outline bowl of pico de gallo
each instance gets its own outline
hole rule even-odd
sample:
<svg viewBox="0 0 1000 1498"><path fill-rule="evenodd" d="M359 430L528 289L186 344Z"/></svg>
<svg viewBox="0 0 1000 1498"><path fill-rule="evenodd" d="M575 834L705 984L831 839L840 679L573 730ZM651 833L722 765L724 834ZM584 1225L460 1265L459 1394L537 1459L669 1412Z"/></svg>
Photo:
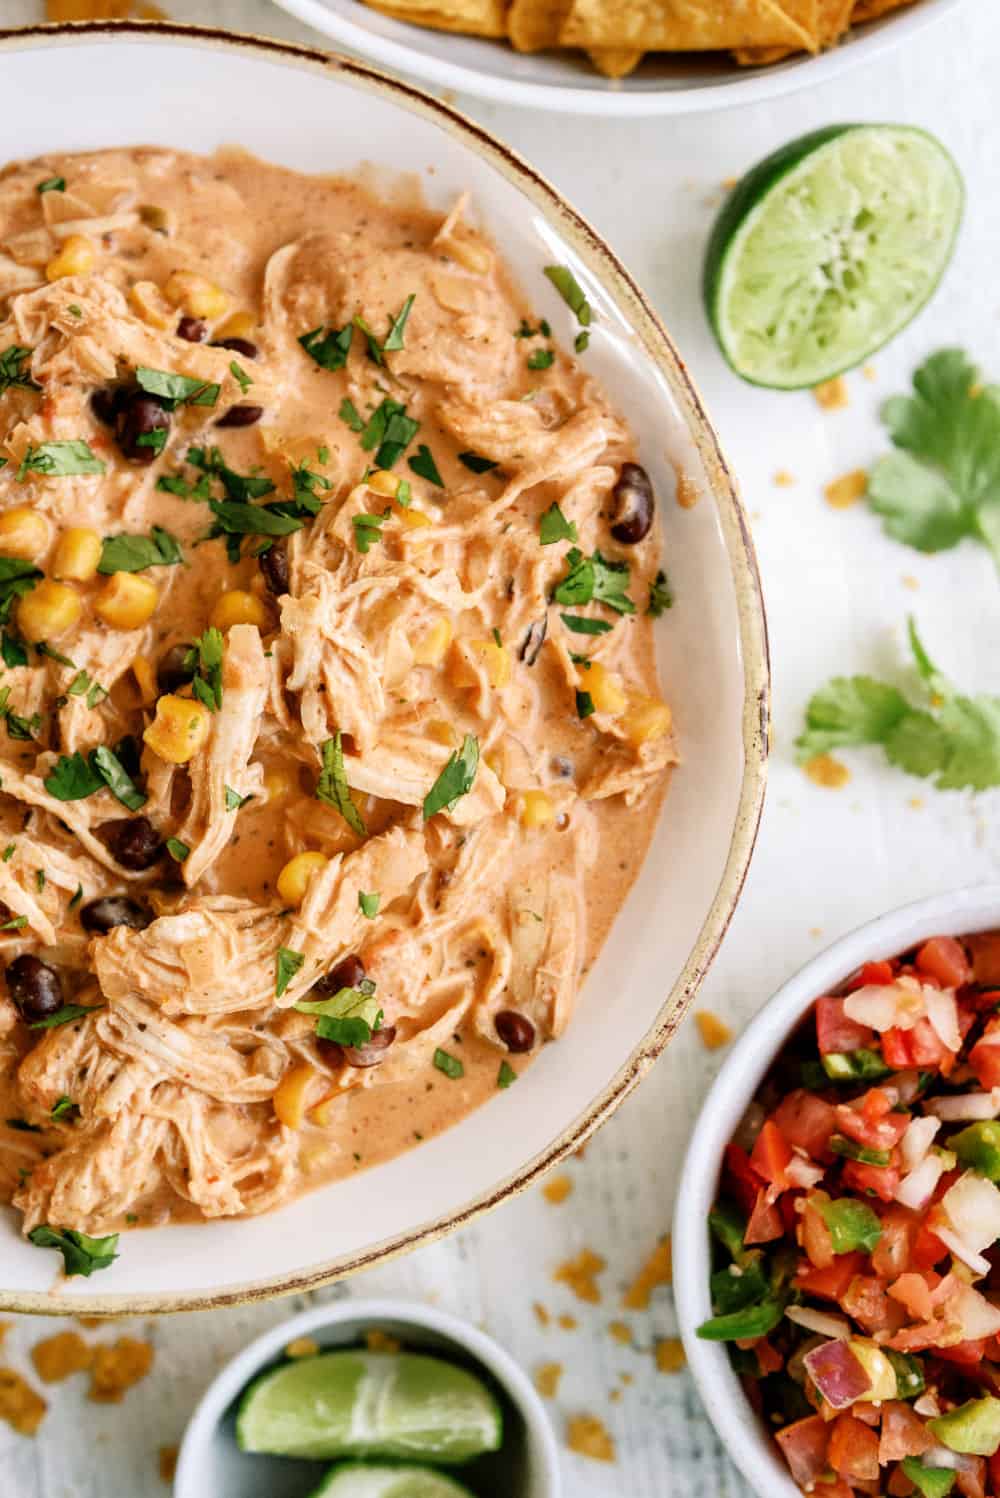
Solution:
<svg viewBox="0 0 1000 1498"><path fill-rule="evenodd" d="M703 1105L685 1162L674 1220L674 1278L679 1320L688 1360L709 1414L737 1466L765 1498L852 1498L859 1493L905 1498L1000 1498L1000 885L941 895L880 917L840 940L793 977L762 1009L735 1045Z"/></svg>

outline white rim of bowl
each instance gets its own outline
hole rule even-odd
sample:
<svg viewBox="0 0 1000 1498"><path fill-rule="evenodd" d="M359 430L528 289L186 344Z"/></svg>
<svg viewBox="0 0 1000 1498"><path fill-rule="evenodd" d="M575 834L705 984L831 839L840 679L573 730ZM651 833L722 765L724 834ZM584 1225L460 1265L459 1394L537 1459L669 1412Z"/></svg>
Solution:
<svg viewBox="0 0 1000 1498"><path fill-rule="evenodd" d="M958 935L1000 924L1000 883L966 887L898 907L851 930L811 960L778 989L740 1035L704 1100L688 1147L675 1206L672 1235L676 1308L687 1360L708 1416L734 1463L759 1493L770 1498L802 1498L769 1436L749 1404L730 1365L724 1344L700 1340L695 1328L712 1313L709 1294L710 1248L706 1217L715 1197L723 1150L779 1049L817 996L830 991L866 961L892 957L934 934Z"/></svg>
<svg viewBox="0 0 1000 1498"><path fill-rule="evenodd" d="M770 720L770 676L766 620L753 541L734 477L689 372L654 308L610 247L542 174L490 133L443 102L362 62L290 43L236 35L219 29L173 23L120 21L42 25L0 30L0 61L41 44L70 47L120 38L206 47L279 62L333 78L386 97L405 109L432 121L512 182L562 235L605 287L634 330L647 359L664 376L704 469L706 485L716 509L733 579L744 680L742 715L743 775L728 857L715 894L689 956L649 1030L614 1077L583 1112L532 1160L459 1208L367 1248L290 1273L227 1286L224 1290L149 1294L6 1292L0 1283L0 1310L51 1315L79 1314L116 1316L207 1309L311 1290L438 1239L526 1189L559 1160L576 1150L612 1113L647 1072L672 1038L717 953L740 897L754 847L764 800Z"/></svg>
<svg viewBox="0 0 1000 1498"><path fill-rule="evenodd" d="M519 1412L538 1445L548 1489L545 1498L561 1498L562 1491L558 1448L551 1421L542 1401L526 1372L507 1350L488 1334L449 1312L396 1298L346 1299L300 1312L251 1342L221 1369L199 1400L187 1424L179 1452L174 1491L177 1498L204 1498L203 1472L199 1467L200 1457L217 1426L240 1393L264 1367L278 1357L291 1341L323 1328L351 1323L402 1322L442 1336L470 1355L497 1380Z"/></svg>
<svg viewBox="0 0 1000 1498"><path fill-rule="evenodd" d="M700 113L752 103L822 84L861 62L873 60L946 13L961 0L924 0L913 9L867 32L855 42L815 55L771 65L767 70L752 69L724 83L697 88L636 90L628 88L627 80L599 81L595 71L595 85L576 88L506 78L414 51L401 42L374 35L368 28L331 12L322 0L273 0L282 9L335 41L379 62L443 87L458 89L495 102L557 112L627 117Z"/></svg>

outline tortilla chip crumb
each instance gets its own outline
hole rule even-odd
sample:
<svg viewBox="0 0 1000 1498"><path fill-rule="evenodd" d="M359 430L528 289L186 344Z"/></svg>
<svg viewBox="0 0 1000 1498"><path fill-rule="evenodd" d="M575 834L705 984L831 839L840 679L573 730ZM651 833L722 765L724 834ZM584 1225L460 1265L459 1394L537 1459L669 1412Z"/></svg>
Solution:
<svg viewBox="0 0 1000 1498"><path fill-rule="evenodd" d="M662 1285L672 1284L672 1240L668 1233L659 1242L648 1259L624 1294L622 1303L625 1309L642 1310L648 1309L653 1290Z"/></svg>
<svg viewBox="0 0 1000 1498"><path fill-rule="evenodd" d="M700 491L694 480L686 474L681 473L677 477L676 499L679 506L684 509L692 509L698 502L700 495Z"/></svg>
<svg viewBox="0 0 1000 1498"><path fill-rule="evenodd" d="M158 1449L158 1470L161 1481L168 1484L173 1482L176 1473L179 1451L178 1446L165 1446Z"/></svg>
<svg viewBox="0 0 1000 1498"><path fill-rule="evenodd" d="M403 1345L399 1339L377 1328L372 1328L366 1334L366 1345L368 1350L372 1352L397 1353L401 1351Z"/></svg>
<svg viewBox="0 0 1000 1498"><path fill-rule="evenodd" d="M877 372L875 366L871 364L865 364L862 370L863 377L870 382L874 382L877 377Z"/></svg>
<svg viewBox="0 0 1000 1498"><path fill-rule="evenodd" d="M536 1318L538 1322L542 1327L546 1327L550 1324L551 1318L550 1313L544 1305L538 1302L534 1302L533 1309Z"/></svg>
<svg viewBox="0 0 1000 1498"><path fill-rule="evenodd" d="M847 384L841 375L831 380L823 382L813 388L813 395L819 405L826 410L832 410L841 409L849 405L849 396Z"/></svg>
<svg viewBox="0 0 1000 1498"><path fill-rule="evenodd" d="M95 1348L89 1397L93 1402L121 1402L126 1391L147 1376L153 1364L154 1350L149 1343L129 1337L122 1337L112 1345L101 1345Z"/></svg>
<svg viewBox="0 0 1000 1498"><path fill-rule="evenodd" d="M74 1318L78 1324L85 1329L94 1329L105 1325L105 1319L101 1317L78 1316Z"/></svg>
<svg viewBox="0 0 1000 1498"><path fill-rule="evenodd" d="M920 810L924 808L925 804L924 799L918 796L913 796L908 799L908 804L911 809Z"/></svg>
<svg viewBox="0 0 1000 1498"><path fill-rule="evenodd" d="M543 1194L548 1202L557 1205L565 1201L573 1191L573 1181L567 1175L558 1175L546 1183L542 1188Z"/></svg>
<svg viewBox="0 0 1000 1498"><path fill-rule="evenodd" d="M681 1341L677 1338L660 1339L656 1344L655 1349L656 1364L659 1371L666 1374L678 1372L685 1366L686 1360L684 1349Z"/></svg>
<svg viewBox="0 0 1000 1498"><path fill-rule="evenodd" d="M904 586L913 591L917 591L920 585L918 579L912 575L903 575L902 582Z"/></svg>
<svg viewBox="0 0 1000 1498"><path fill-rule="evenodd" d="M284 1349L285 1356L291 1359L298 1359L315 1356L319 1351L319 1345L314 1339L307 1337L294 1338Z"/></svg>
<svg viewBox="0 0 1000 1498"><path fill-rule="evenodd" d="M810 927L808 933L811 938L818 939L823 935L823 928L818 926Z"/></svg>
<svg viewBox="0 0 1000 1498"><path fill-rule="evenodd" d="M829 754L819 754L808 760L803 767L807 776L815 784L824 788L837 789L844 787L851 779L850 769Z"/></svg>
<svg viewBox="0 0 1000 1498"><path fill-rule="evenodd" d="M132 18L151 20L166 20L166 14L158 5L149 3L135 3L131 0L46 0L46 19L51 22L99 20L118 20Z"/></svg>
<svg viewBox="0 0 1000 1498"><path fill-rule="evenodd" d="M631 1385L634 1381L634 1377L631 1373L625 1372L621 1372L619 1376L622 1385L627 1386Z"/></svg>
<svg viewBox="0 0 1000 1498"><path fill-rule="evenodd" d="M571 1451L594 1460L611 1463L616 1460L615 1446L612 1438L601 1420L595 1416L581 1415L570 1419L567 1430L567 1445Z"/></svg>
<svg viewBox="0 0 1000 1498"><path fill-rule="evenodd" d="M65 1331L39 1342L32 1348L31 1357L39 1377L46 1382L58 1382L76 1373L90 1368L94 1357L94 1352L77 1332Z"/></svg>
<svg viewBox="0 0 1000 1498"><path fill-rule="evenodd" d="M740 179L737 177L728 177L723 179L721 186L727 191L731 191L738 183Z"/></svg>
<svg viewBox="0 0 1000 1498"><path fill-rule="evenodd" d="M832 481L824 487L824 496L828 504L835 509L846 509L851 507L864 497L868 481L867 472L863 469L855 469Z"/></svg>
<svg viewBox="0 0 1000 1498"><path fill-rule="evenodd" d="M557 1323L560 1328L568 1331L575 1330L578 1325L578 1319L569 1313L561 1313L557 1319Z"/></svg>
<svg viewBox="0 0 1000 1498"><path fill-rule="evenodd" d="M695 1015L695 1020L703 1045L709 1050L719 1049L731 1041L733 1033L731 1029L721 1018L709 1011L698 1011Z"/></svg>
<svg viewBox="0 0 1000 1498"><path fill-rule="evenodd" d="M596 1276L606 1268L606 1260L585 1247L575 1259L568 1260L558 1267L554 1273L553 1278L556 1282L566 1283L579 1300L596 1304L601 1302L601 1292L596 1283Z"/></svg>
<svg viewBox="0 0 1000 1498"><path fill-rule="evenodd" d="M47 1403L20 1374L9 1368L0 1368L0 1419L4 1419L20 1434L31 1436L35 1434L47 1410Z"/></svg>
<svg viewBox="0 0 1000 1498"><path fill-rule="evenodd" d="M631 1328L625 1323L621 1321L614 1321L608 1324L608 1333L617 1341L624 1344L630 1344L632 1340L632 1335Z"/></svg>
<svg viewBox="0 0 1000 1498"><path fill-rule="evenodd" d="M619 1388L614 1388L609 1393L609 1400L613 1403L617 1403L621 1401L622 1397L622 1390Z"/></svg>
<svg viewBox="0 0 1000 1498"><path fill-rule="evenodd" d="M774 473L773 480L776 487L792 487L796 482L795 477L788 470L780 469Z"/></svg>
<svg viewBox="0 0 1000 1498"><path fill-rule="evenodd" d="M554 1362L540 1365L535 1374L535 1384L538 1391L545 1398L553 1398L557 1396L559 1383L563 1372L563 1367L561 1363Z"/></svg>

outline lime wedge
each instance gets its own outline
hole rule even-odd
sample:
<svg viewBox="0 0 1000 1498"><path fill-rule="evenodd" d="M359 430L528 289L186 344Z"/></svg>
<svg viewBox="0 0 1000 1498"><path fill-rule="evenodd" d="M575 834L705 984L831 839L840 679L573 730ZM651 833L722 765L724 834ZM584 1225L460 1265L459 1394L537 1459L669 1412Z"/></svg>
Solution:
<svg viewBox="0 0 1000 1498"><path fill-rule="evenodd" d="M331 1470L309 1498L473 1498L470 1490L444 1475L423 1467L407 1466L378 1466L351 1463L340 1465Z"/></svg>
<svg viewBox="0 0 1000 1498"><path fill-rule="evenodd" d="M753 168L730 194L714 225L706 256L703 288L708 316L723 353L736 373L754 384L785 389L813 386L860 363L904 327L931 296L950 258L962 216L965 189L953 158L933 136L912 127L881 125L839 125L813 132L786 145Z"/></svg>
<svg viewBox="0 0 1000 1498"><path fill-rule="evenodd" d="M463 1462L501 1445L502 1419L499 1404L487 1387L469 1372L436 1358L421 1355L338 1351L286 1363L257 1378L244 1392L237 1414L236 1439L243 1450L313 1459L364 1457L422 1460L445 1464Z"/></svg>

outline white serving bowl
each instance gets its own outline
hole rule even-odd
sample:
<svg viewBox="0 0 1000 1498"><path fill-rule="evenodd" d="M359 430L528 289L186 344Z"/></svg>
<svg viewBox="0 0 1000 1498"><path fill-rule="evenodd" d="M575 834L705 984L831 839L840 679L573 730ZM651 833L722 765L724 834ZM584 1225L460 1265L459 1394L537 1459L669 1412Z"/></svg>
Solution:
<svg viewBox="0 0 1000 1498"><path fill-rule="evenodd" d="M299 1498L330 1464L308 1463L240 1451L234 1436L234 1403L252 1379L281 1358L284 1348L295 1338L310 1337L324 1350L362 1344L366 1331L375 1328L401 1341L407 1350L418 1350L458 1361L496 1386L505 1406L503 1450L489 1460L489 1480L502 1498L561 1498L558 1449L545 1408L527 1375L497 1342L468 1323L435 1308L396 1299L345 1300L304 1311L258 1338L223 1368L202 1397L186 1429L180 1450L173 1492L174 1498ZM461 1467L454 1474L462 1482Z"/></svg>
<svg viewBox="0 0 1000 1498"><path fill-rule="evenodd" d="M704 1102L688 1148L675 1207L672 1241L675 1297L679 1324L689 1365L708 1414L733 1461L762 1498L802 1498L774 1442L748 1402L731 1367L725 1345L698 1339L695 1329L712 1314L709 1286L711 1247L707 1218L717 1193L723 1152L776 1056L818 996L833 992L866 961L892 958L934 935L960 935L1000 927L1000 885L986 885L935 896L880 916L840 939L800 970L769 1001L736 1041Z"/></svg>
<svg viewBox="0 0 1000 1498"><path fill-rule="evenodd" d="M364 159L391 186L401 171L422 182L429 201L444 208L464 188L517 276L568 342L573 321L540 272L552 260L571 264L597 314L587 361L631 419L661 500L666 552L678 603L658 626L661 675L675 712L684 764L675 776L646 866L582 992L576 1019L558 1045L548 1046L513 1090L501 1092L446 1135L266 1216L127 1233L113 1271L53 1286L56 1257L21 1241L13 1213L0 1213L0 1308L36 1312L132 1313L195 1308L309 1288L434 1237L509 1196L574 1147L622 1100L667 1043L714 955L740 894L763 797L768 685L765 626L753 551L733 483L686 370L653 310L607 246L529 166L447 107L359 64L288 46L170 25L106 24L34 29L0 38L0 80L5 100L4 158L133 142L171 144L201 152L236 141L275 161L306 170L352 170ZM689 509L674 504L675 464L683 469L701 501Z"/></svg>
<svg viewBox="0 0 1000 1498"><path fill-rule="evenodd" d="M695 113L773 98L803 87L816 87L855 64L874 59L956 5L959 0L921 0L906 10L853 29L841 45L816 57L802 55L763 68L741 68L716 54L649 54L633 75L614 81L600 76L581 51L570 50L520 54L505 42L433 30L394 19L362 4L360 0L274 0L277 5L341 45L377 62L442 87L460 90L501 103L561 112L626 117Z"/></svg>

